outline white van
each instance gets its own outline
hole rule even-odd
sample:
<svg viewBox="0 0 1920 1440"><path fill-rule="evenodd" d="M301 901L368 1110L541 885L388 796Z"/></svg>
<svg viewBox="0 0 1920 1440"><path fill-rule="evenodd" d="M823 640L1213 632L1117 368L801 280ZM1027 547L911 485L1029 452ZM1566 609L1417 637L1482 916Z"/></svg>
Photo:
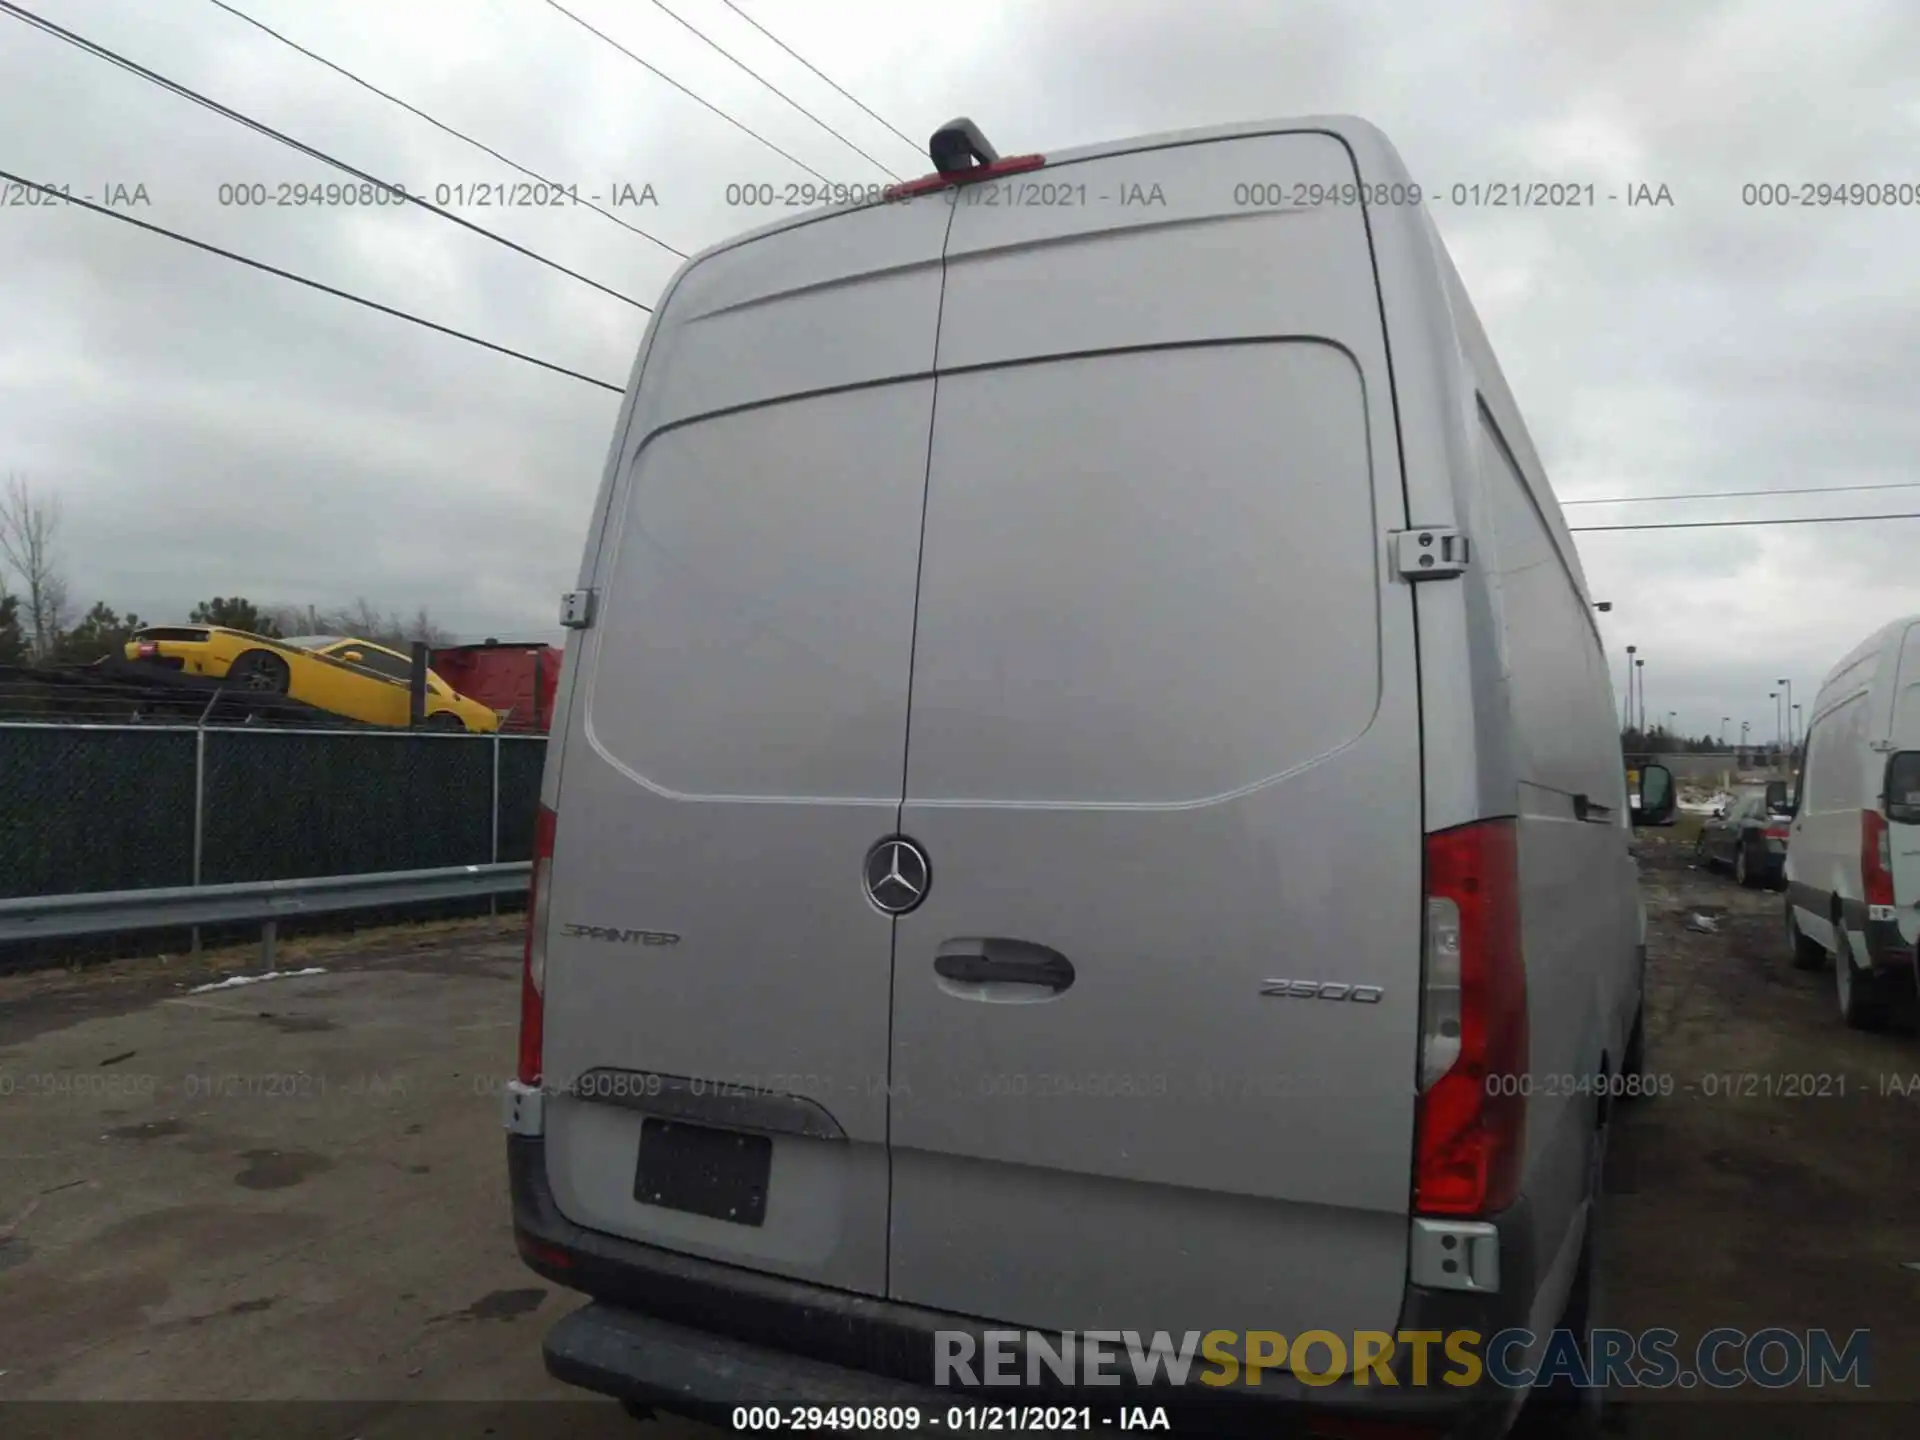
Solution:
<svg viewBox="0 0 1920 1440"><path fill-rule="evenodd" d="M708 250L680 269L643 341L607 462L581 569L539 815L520 1066L508 1109L516 1233L533 1269L597 1298L547 1336L552 1372L588 1388L726 1421L740 1404L906 1396L938 1405L942 1334L1136 1332L1402 1332L1584 1323L1609 1097L1638 1084L1643 936L1614 698L1579 561L1512 397L1415 186L1385 138L1361 120L1325 118L1235 126L1002 160L966 121L934 137L935 174L879 202L802 216ZM1306 1383L1283 1368L1233 1398L1447 1415L1478 1405L1502 1424L1525 1390ZM1671 775L1647 766L1639 820L1672 813Z"/></svg>
<svg viewBox="0 0 1920 1440"><path fill-rule="evenodd" d="M1916 939L1920 937L1920 616L1910 616L1882 627L1845 657L1825 679L1813 706L1798 777L1786 862L1786 926L1797 965L1817 969L1833 957L1839 1010L1846 1025L1867 1030L1913 1021L1920 995L1916 982Z"/></svg>

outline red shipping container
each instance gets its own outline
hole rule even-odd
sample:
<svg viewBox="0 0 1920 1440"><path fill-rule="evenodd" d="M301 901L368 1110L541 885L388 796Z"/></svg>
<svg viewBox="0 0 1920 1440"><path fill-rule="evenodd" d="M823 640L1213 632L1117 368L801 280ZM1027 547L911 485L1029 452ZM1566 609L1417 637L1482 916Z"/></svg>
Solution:
<svg viewBox="0 0 1920 1440"><path fill-rule="evenodd" d="M541 642L502 642L491 639L483 643L434 649L430 657L431 668L455 690L499 712L508 712L502 727L507 732L547 733L550 725L562 655L560 648Z"/></svg>

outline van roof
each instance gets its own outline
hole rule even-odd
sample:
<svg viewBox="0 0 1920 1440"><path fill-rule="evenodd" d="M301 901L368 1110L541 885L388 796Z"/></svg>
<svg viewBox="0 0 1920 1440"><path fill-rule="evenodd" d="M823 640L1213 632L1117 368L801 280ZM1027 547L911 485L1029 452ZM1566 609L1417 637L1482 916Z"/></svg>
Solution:
<svg viewBox="0 0 1920 1440"><path fill-rule="evenodd" d="M1891 641L1904 634L1911 625L1920 624L1920 612L1896 618L1880 626L1858 644L1850 649L1841 659L1830 668L1822 680L1820 690L1824 691L1841 673L1853 667L1868 655L1880 651Z"/></svg>
<svg viewBox="0 0 1920 1440"><path fill-rule="evenodd" d="M1363 160L1363 170L1378 168L1365 162L1379 160L1394 153L1385 135L1368 121L1353 115L1315 115L1188 128L1057 150L1041 149L1047 170L1073 163L1144 150L1282 132L1319 131L1334 135L1349 145ZM660 293L664 299L682 273L711 256L755 240L885 203L877 200L861 200L814 209L734 235L690 255ZM1027 153L1027 146L1002 147L1005 155ZM929 157L927 174L933 171Z"/></svg>

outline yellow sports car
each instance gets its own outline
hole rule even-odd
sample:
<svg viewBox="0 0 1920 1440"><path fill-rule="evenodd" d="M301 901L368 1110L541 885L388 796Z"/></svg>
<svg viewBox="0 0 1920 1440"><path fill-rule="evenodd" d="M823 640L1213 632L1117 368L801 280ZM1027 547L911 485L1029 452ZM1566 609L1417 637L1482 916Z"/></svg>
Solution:
<svg viewBox="0 0 1920 1440"><path fill-rule="evenodd" d="M273 639L219 626L148 627L135 633L124 648L127 660L161 665L183 673L225 680L239 689L282 696L366 724L403 727L409 723L411 660L405 655L368 641L348 637L318 635ZM431 729L493 732L500 724L497 712L457 692L430 669L426 678L426 725Z"/></svg>

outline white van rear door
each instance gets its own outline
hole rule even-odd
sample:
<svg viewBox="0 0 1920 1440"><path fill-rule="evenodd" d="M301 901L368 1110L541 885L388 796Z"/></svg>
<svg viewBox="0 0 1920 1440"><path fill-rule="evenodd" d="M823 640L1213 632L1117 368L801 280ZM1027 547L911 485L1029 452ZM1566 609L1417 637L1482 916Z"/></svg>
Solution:
<svg viewBox="0 0 1920 1440"><path fill-rule="evenodd" d="M891 1294L899 1299L1039 1328L1392 1330L1405 1285L1418 1021L1422 840L1413 602L1387 566L1387 532L1405 525L1391 389L1365 219L1351 203L1288 211L1244 207L1248 184L1352 186L1358 177L1344 144L1328 134L1297 132L1146 151L1057 166L959 193L948 248L902 829L927 850L933 875L925 903L896 923Z"/></svg>
<svg viewBox="0 0 1920 1440"><path fill-rule="evenodd" d="M1888 741L1883 753L1867 753L1865 760L1878 783L1868 786L1869 795L1882 795L1882 812L1888 820L1887 848L1890 865L1899 942L1910 947L1920 940L1920 625L1909 625L1901 637L1889 708Z"/></svg>
<svg viewBox="0 0 1920 1440"><path fill-rule="evenodd" d="M546 985L545 1066L550 1086L588 1075L585 1098L548 1098L546 1164L560 1210L590 1229L852 1290L884 1291L890 922L862 897L863 854L894 827L901 794L917 557L931 411L944 208L884 206L817 222L734 246L691 267L668 297L642 377L593 576L597 614L581 643L559 781Z"/></svg>

